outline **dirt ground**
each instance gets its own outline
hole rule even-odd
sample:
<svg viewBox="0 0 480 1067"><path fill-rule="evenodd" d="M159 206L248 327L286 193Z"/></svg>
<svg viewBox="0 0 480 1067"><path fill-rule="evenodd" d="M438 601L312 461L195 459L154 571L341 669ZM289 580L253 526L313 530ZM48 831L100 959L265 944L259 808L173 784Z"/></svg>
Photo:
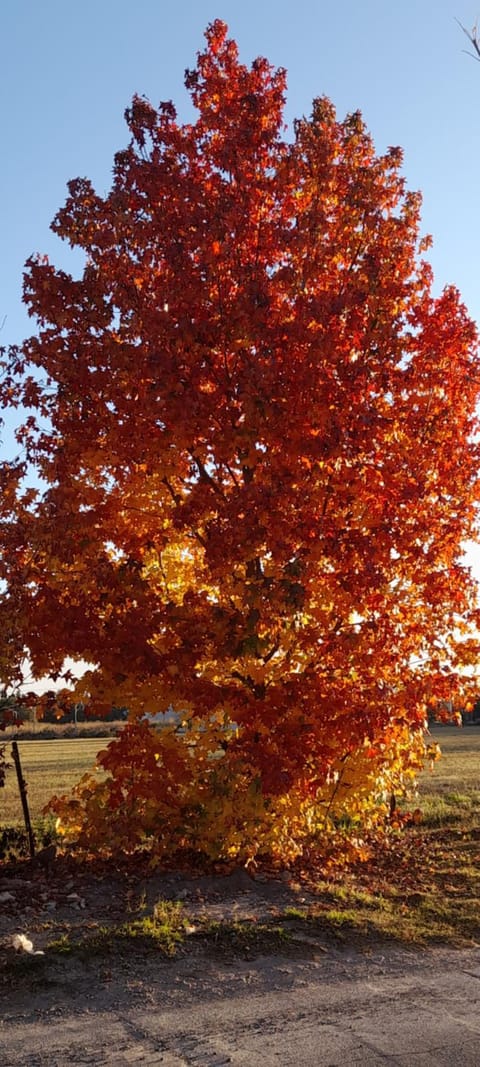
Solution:
<svg viewBox="0 0 480 1067"><path fill-rule="evenodd" d="M315 893L293 880L288 874L277 877L251 877L243 867L225 875L193 875L180 872L154 873L148 870L110 868L103 865L83 867L63 856L46 869L25 862L0 874L0 949L4 967L0 969L0 994L5 984L11 984L12 972L24 973L20 964L23 953L15 954L12 941L17 933L27 936L36 950L47 954L36 959L38 970L48 965L49 945L67 935L71 943L88 940L99 930L113 929L142 915L150 915L158 900L179 901L187 926L186 940L179 950L180 956L200 956L204 954L227 954L236 947L223 942L219 930L217 947L211 935L206 946L204 932L211 923L235 924L243 921L274 925L276 917L281 917L283 925L285 909L304 908L315 902ZM292 933L295 922L292 918L289 938L292 942L291 951L295 952L295 944L304 945L305 939ZM25 958L25 974L35 964L35 957ZM129 952L129 965L135 970L135 955ZM57 960L58 952L52 954L52 966ZM12 961L16 958L19 965L12 968Z"/></svg>
<svg viewBox="0 0 480 1067"><path fill-rule="evenodd" d="M232 924L250 920L257 924L273 924L278 916L284 917L285 909L306 907L315 902L315 894L286 875L277 878L251 877L243 867L225 875L193 875L180 872L159 873L133 868L117 869L103 865L83 867L62 856L47 869L24 862L0 875L0 949L4 967L0 969L0 994L4 985L12 983L12 972L18 971L19 976L35 965L35 958L13 950L13 939L17 933L27 936L36 950L45 952L45 956L36 958L37 969L49 967L49 945L67 935L71 943L88 940L100 930L113 929L142 915L149 915L158 900L179 901L188 928L185 943L179 949L180 956L216 955L215 938L206 945L204 931L210 923ZM236 946L224 943L219 930L217 955L227 955ZM128 952L128 965L135 970L135 953ZM52 967L58 962L58 952L50 954ZM297 943L288 931L293 953ZM25 969L20 963L25 955ZM298 944L304 943L299 933Z"/></svg>

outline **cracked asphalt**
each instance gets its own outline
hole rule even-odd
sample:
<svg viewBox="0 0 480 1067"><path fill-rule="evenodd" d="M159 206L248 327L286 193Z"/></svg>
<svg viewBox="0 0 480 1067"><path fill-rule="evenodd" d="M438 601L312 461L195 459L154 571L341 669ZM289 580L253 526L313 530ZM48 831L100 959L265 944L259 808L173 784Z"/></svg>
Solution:
<svg viewBox="0 0 480 1067"><path fill-rule="evenodd" d="M295 1067L343 1067L389 1065L407 1067L477 1067L480 1063L480 947L459 950L440 948L413 951L386 946L362 952L318 944L303 959L275 956L252 960L196 958L138 961L134 969L109 971L97 961L60 968L29 988L3 993L0 1029L0 1067L94 1067L123 1067L134 1064L169 1067Z"/></svg>

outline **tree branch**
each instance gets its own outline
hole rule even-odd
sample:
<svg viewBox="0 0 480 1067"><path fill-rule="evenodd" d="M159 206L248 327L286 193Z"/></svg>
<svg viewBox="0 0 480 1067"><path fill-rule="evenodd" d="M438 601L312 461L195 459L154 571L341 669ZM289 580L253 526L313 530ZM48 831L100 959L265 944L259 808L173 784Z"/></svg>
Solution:
<svg viewBox="0 0 480 1067"><path fill-rule="evenodd" d="M456 17L455 20L469 40L474 49L475 49L476 55L474 55L470 52L463 50L468 55L476 61L480 62L480 42L478 36L478 31L477 22L473 27L470 33Z"/></svg>

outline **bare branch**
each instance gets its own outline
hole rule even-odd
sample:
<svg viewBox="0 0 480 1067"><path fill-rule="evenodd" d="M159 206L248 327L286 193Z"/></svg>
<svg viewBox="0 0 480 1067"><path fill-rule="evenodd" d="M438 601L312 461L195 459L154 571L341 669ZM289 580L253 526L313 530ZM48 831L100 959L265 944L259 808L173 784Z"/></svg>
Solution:
<svg viewBox="0 0 480 1067"><path fill-rule="evenodd" d="M455 20L469 40L475 50L476 55L470 52L464 53L480 63L480 41L478 35L478 27L476 22L470 33L459 20L455 18Z"/></svg>

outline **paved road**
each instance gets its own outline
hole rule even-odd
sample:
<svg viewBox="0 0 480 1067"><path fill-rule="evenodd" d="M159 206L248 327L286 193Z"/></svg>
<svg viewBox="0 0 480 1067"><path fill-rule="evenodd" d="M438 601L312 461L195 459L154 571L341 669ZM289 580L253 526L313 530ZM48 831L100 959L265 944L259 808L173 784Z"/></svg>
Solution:
<svg viewBox="0 0 480 1067"><path fill-rule="evenodd" d="M331 950L314 953L308 961L274 958L247 962L183 961L163 965L139 979L115 979L106 992L105 976L91 975L90 992L76 1001L74 988L56 983L20 1003L16 997L9 1003L6 997L0 1031L0 1067L125 1067L141 1063L145 1067L320 1067L379 1067L386 1064L407 1067L480 1067L480 948L468 950L432 950L420 954L390 949L365 955Z"/></svg>

